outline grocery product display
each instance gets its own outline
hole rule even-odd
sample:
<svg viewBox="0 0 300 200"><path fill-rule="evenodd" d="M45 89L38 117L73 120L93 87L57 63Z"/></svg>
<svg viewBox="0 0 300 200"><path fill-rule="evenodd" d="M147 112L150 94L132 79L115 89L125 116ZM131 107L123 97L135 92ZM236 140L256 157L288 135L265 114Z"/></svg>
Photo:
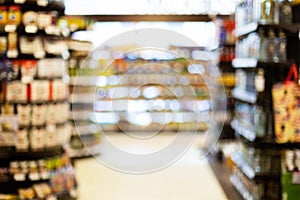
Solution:
<svg viewBox="0 0 300 200"><path fill-rule="evenodd" d="M298 182L292 182L291 177L296 177L295 166L288 169L288 165L292 166L299 146L296 123L298 119L297 112L298 85L299 41L298 32L299 28L292 19L294 15L292 11L293 4L288 1L264 1L254 2L252 6L244 3L239 6L236 14L237 26L235 33L238 37L236 45L236 58L231 62L236 69L236 85L232 94L236 100L234 116L231 125L239 139L240 143L238 150L230 156L235 166L230 180L244 199L294 199ZM246 15L242 22L240 15Z"/></svg>
<svg viewBox="0 0 300 200"><path fill-rule="evenodd" d="M123 146L122 135L134 139L156 139L181 134L188 136L192 133L197 133L197 158L210 151L207 160L229 199L262 200L298 200L300 189L300 79L299 75L300 59L300 0L203 0L179 1L175 0L161 1L154 0L128 1L125 7L121 1L104 2L100 0L90 5L91 1L67 0L0 0L0 200L68 200L81 198L82 192L78 192L81 182L77 182L77 176L86 176L83 180L92 179L91 183L99 187L89 174L77 174L73 164L80 163L79 168L92 174L103 170L101 166L94 172L89 159L94 156L108 158L110 152L105 149L104 136L110 136L113 144ZM144 32L135 28L165 27L173 31L196 38L208 46L185 46L180 41L163 48L140 48L153 41L144 41ZM106 41L105 45L95 48L104 39L113 38L115 34L133 29L137 41L132 42L132 38ZM109 187L117 185L122 190L129 191L133 185L127 186L126 179L132 175L127 173L124 177L113 175L112 180L121 182L109 184L104 190L110 191ZM153 148L143 142L144 146L127 144L121 149L140 154ZM182 156L180 168L186 164L193 168L192 158ZM218 163L228 170L212 166L212 162ZM195 30L208 26L204 34ZM92 191L96 188L83 187L83 192ZM149 190L146 186L134 190ZM204 42L205 37L216 41ZM170 40L161 42L161 47ZM178 167L174 162L172 170ZM115 167L110 166L104 173ZM93 32L93 27L97 27L97 32ZM131 161L125 164L136 165ZM192 169L188 172L193 176Z"/></svg>
<svg viewBox="0 0 300 200"><path fill-rule="evenodd" d="M233 89L235 85L235 70L232 65L232 61L235 57L235 43L236 39L233 33L235 26L235 21L233 17L226 19L220 19L215 22L218 29L219 46L218 50L219 54L217 64L218 62L218 67L222 75L218 79L217 84L213 87L217 91L216 94L220 93L224 90L226 98L221 98L217 100L217 104L226 101L226 106L222 107L217 105L216 113L221 116L218 122L220 129L215 129L211 131L210 136L210 142L208 142L208 145L215 141L215 138L219 139L217 145L214 145L214 149L210 154L216 157L221 161L224 157L224 144L234 141L235 137L234 130L231 128L230 123L232 119L233 113L234 103L234 99L231 94Z"/></svg>
<svg viewBox="0 0 300 200"><path fill-rule="evenodd" d="M237 7L236 12L235 10L237 26L239 27L253 22L257 22L263 24L283 24L290 25L298 22L298 9L299 1L281 0L254 0L252 1L244 1L239 5Z"/></svg>
<svg viewBox="0 0 300 200"><path fill-rule="evenodd" d="M220 137L225 139L226 138L234 138L234 133L230 126L230 122L232 118L233 111L234 105L234 100L231 93L233 88L235 85L235 70L232 65L232 61L235 57L236 49L235 45L236 39L233 33L235 26L235 19L225 19L220 23L222 23L220 35L220 49L219 64L219 68L222 72L222 76L220 82L224 86L227 98L227 102L226 111L227 116L223 127L223 131Z"/></svg>
<svg viewBox="0 0 300 200"><path fill-rule="evenodd" d="M1 125L1 148L0 152L1 168L0 194L2 199L75 199L77 194L76 190L77 186L74 169L67 154L65 154L64 146L68 143L71 135L71 128L69 122L69 105L68 101L69 93L68 84L65 79L67 72L67 67L65 59L69 56L67 41L69 34L68 28L60 18L64 12L64 4L60 1L1 1L1 32L1 63L2 67L1 74L1 113L0 117Z"/></svg>
<svg viewBox="0 0 300 200"><path fill-rule="evenodd" d="M79 73L94 74L99 74L100 76L88 79L83 76L77 77L76 84L81 85L91 85L95 87L94 93L87 95L83 93L84 89L77 87L76 92L82 91L81 95L87 98L80 98L80 96L74 96L73 101L75 102L80 99L84 99L89 103L95 99L94 106L95 115L89 115L89 111L85 112L90 119L100 125L104 131L131 131L138 132L161 131L189 131L206 130L209 113L208 90L203 78L197 74L197 69L192 70L192 63L200 68L199 71L206 73L206 68L212 63L196 58L192 58L192 52L198 49L171 46L170 51L175 52L181 49L185 52L184 57L170 57L171 53L159 52L165 58L155 59L152 58L148 59L143 58L143 54L147 53L147 49L127 54L114 60L107 67L106 63L110 61L110 58L100 59L95 62L95 66L88 66L81 68ZM114 50L106 49L107 55L113 55ZM83 115L79 113L75 115L75 120L81 118ZM134 104L137 109L131 109ZM194 92L190 89L194 87ZM89 79L90 83L85 82ZM182 115L186 117L179 117Z"/></svg>
<svg viewBox="0 0 300 200"><path fill-rule="evenodd" d="M69 87L71 95L70 94L71 111L73 114L81 117L74 119L72 115L70 120L72 124L72 134L68 151L69 155L73 158L78 158L96 155L100 154L99 144L100 146L100 137L101 131L97 127L90 119L88 115L93 112L93 99L90 99L91 95L93 95L95 91L95 85L91 84L95 79L95 70L91 68L87 68L83 70L80 69L82 63L85 62L85 59L92 49L92 43L87 41L71 40L68 45L71 53L70 58L68 62L68 68L70 79ZM79 30L83 30L84 26L80 26L81 22L77 27ZM75 19L73 19L70 21L74 23ZM87 100L91 100L88 103Z"/></svg>

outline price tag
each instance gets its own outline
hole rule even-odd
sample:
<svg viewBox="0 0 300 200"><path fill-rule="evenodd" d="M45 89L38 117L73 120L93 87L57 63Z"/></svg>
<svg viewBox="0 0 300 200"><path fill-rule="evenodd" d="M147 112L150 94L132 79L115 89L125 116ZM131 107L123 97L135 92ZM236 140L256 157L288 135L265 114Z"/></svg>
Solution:
<svg viewBox="0 0 300 200"><path fill-rule="evenodd" d="M26 33L36 33L38 31L38 27L35 25L27 25L25 28Z"/></svg>
<svg viewBox="0 0 300 200"><path fill-rule="evenodd" d="M39 6L46 7L48 5L49 1L47 0L37 0L37 5Z"/></svg>
<svg viewBox="0 0 300 200"><path fill-rule="evenodd" d="M26 178L25 174L21 173L16 173L18 174L14 174L14 180L19 181L25 181L26 179Z"/></svg>
<svg viewBox="0 0 300 200"><path fill-rule="evenodd" d="M14 3L19 4L23 4L27 1L25 0L14 0Z"/></svg>
<svg viewBox="0 0 300 200"><path fill-rule="evenodd" d="M292 184L300 184L300 172L293 172L292 177Z"/></svg>
<svg viewBox="0 0 300 200"><path fill-rule="evenodd" d="M46 53L44 53L46 52L42 50L38 50L33 53L33 54L35 58L39 59L44 58Z"/></svg>
<svg viewBox="0 0 300 200"><path fill-rule="evenodd" d="M18 56L18 51L16 50L8 50L7 53L7 57L10 58L17 58Z"/></svg>
<svg viewBox="0 0 300 200"><path fill-rule="evenodd" d="M5 32L16 32L17 26L18 25L5 25L5 29L4 27Z"/></svg>
<svg viewBox="0 0 300 200"><path fill-rule="evenodd" d="M33 172L29 173L29 179L33 181L35 181L40 180L40 176L38 172Z"/></svg>

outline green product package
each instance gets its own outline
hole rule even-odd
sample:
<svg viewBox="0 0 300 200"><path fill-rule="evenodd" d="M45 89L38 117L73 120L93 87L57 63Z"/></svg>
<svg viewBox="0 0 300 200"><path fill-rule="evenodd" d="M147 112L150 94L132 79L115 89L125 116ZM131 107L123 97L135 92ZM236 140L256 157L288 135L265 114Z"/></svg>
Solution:
<svg viewBox="0 0 300 200"><path fill-rule="evenodd" d="M300 175L300 173L298 172L283 172L281 177L282 191L282 200L300 200L300 197L299 193L300 189L300 185L298 182L297 184L293 183L293 179L299 179ZM295 177L296 176L298 177Z"/></svg>

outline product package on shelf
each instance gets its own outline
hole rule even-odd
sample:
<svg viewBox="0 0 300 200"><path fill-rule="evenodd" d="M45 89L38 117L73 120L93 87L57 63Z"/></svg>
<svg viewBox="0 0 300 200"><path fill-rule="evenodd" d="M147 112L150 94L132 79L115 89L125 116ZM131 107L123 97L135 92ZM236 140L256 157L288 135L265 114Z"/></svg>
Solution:
<svg viewBox="0 0 300 200"><path fill-rule="evenodd" d="M0 193L1 199L55 199L75 199L77 195L75 173L69 157L65 152L64 148L71 138L71 127L69 123L69 105L68 101L69 91L65 76L67 75L66 60L68 56L68 48L67 44L68 34L64 34L65 27L57 22L63 14L64 4L60 1L37 0L31 1L26 0L20 1L0 1L0 22L1 52L2 56L0 68L1 80L0 78L1 91L0 120L1 124L0 143Z"/></svg>
<svg viewBox="0 0 300 200"><path fill-rule="evenodd" d="M298 80L299 76L298 73L298 69L295 64L291 66L290 71L285 82L283 83L278 83L273 86L272 93L273 97L274 117L274 122L276 139L278 143L282 143L293 142L300 143L300 131L299 127L300 117L300 87L298 84ZM295 81L291 81L293 73Z"/></svg>
<svg viewBox="0 0 300 200"><path fill-rule="evenodd" d="M251 1L244 1L237 7L236 14L237 25L240 27L241 26L249 24L253 22L258 22L264 24L284 24L288 25L294 23L296 23L299 19L297 13L298 9L300 9L296 6L300 4L296 1L284 0L255 0Z"/></svg>
<svg viewBox="0 0 300 200"><path fill-rule="evenodd" d="M299 198L300 182L300 178L299 180L300 174L300 153L299 149L289 149L284 152L284 155L282 159L282 173L281 177L282 193L282 199L291 200Z"/></svg>

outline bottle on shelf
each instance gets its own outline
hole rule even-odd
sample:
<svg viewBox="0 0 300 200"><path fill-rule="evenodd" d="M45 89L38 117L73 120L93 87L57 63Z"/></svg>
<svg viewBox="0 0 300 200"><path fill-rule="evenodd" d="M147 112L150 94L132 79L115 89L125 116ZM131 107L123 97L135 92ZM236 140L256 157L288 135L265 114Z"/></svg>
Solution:
<svg viewBox="0 0 300 200"><path fill-rule="evenodd" d="M280 3L280 12L279 14L280 24L292 24L293 15L292 10L292 6L290 0L282 0Z"/></svg>
<svg viewBox="0 0 300 200"><path fill-rule="evenodd" d="M281 62L286 62L287 58L287 43L286 34L284 32L280 31L279 34L278 43L277 41L278 47L276 48L278 52L277 54L278 56L278 61Z"/></svg>
<svg viewBox="0 0 300 200"><path fill-rule="evenodd" d="M268 41L266 37L265 38L265 33L263 29L259 29L258 32L260 40L259 56L259 60L263 61L267 60L266 50L267 48Z"/></svg>
<svg viewBox="0 0 300 200"><path fill-rule="evenodd" d="M236 26L239 27L240 27L246 24L247 18L246 18L247 16L245 3L243 3L238 6L237 7L235 13L235 18Z"/></svg>
<svg viewBox="0 0 300 200"><path fill-rule="evenodd" d="M253 20L253 0L247 0L246 3L247 15L246 19L247 17L247 23L251 23Z"/></svg>
<svg viewBox="0 0 300 200"><path fill-rule="evenodd" d="M268 36L267 53L267 60L269 61L273 61L278 62L278 57L276 49L278 45L277 44L278 41L276 37L275 33L273 29L269 29Z"/></svg>
<svg viewBox="0 0 300 200"><path fill-rule="evenodd" d="M252 11L253 15L253 21L258 21L260 20L261 8L261 0L253 0L253 7Z"/></svg>
<svg viewBox="0 0 300 200"><path fill-rule="evenodd" d="M274 0L274 12L273 23L275 24L279 24L279 23L280 17L279 19L280 15L280 3L279 1L281 0Z"/></svg>
<svg viewBox="0 0 300 200"><path fill-rule="evenodd" d="M274 22L275 14L276 1L274 0L262 0L261 3L261 9L260 22L264 24L270 24Z"/></svg>

